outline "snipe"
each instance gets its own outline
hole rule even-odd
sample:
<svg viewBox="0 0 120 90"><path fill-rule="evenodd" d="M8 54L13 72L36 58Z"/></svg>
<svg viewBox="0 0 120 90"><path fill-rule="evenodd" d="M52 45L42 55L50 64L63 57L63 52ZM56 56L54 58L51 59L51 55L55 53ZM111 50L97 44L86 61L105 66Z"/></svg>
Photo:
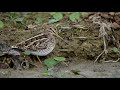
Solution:
<svg viewBox="0 0 120 90"><path fill-rule="evenodd" d="M55 31L51 26L45 24L45 25L40 26L39 28L39 26L33 27L37 30L41 30L41 32L39 34L27 39L26 40L19 43L14 46L13 48L17 48L28 51L33 55L41 56L45 56L49 54L51 52L52 52L55 47L56 42L55 39L54 35L53 35Z"/></svg>

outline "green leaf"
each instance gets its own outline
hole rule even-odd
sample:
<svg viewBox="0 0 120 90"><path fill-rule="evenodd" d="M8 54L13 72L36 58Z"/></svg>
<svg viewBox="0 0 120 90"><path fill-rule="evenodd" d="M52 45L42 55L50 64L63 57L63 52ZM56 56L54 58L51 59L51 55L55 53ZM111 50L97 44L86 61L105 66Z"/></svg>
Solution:
<svg viewBox="0 0 120 90"><path fill-rule="evenodd" d="M65 58L63 57L55 57L53 58L57 61L65 61Z"/></svg>
<svg viewBox="0 0 120 90"><path fill-rule="evenodd" d="M41 74L45 75L50 76L54 74L54 72L51 68L47 68L47 70L46 70Z"/></svg>
<svg viewBox="0 0 120 90"><path fill-rule="evenodd" d="M42 24L43 22L43 18L39 17L38 17L35 22L37 24Z"/></svg>
<svg viewBox="0 0 120 90"><path fill-rule="evenodd" d="M41 74L45 75L49 75L49 73L47 72L45 72Z"/></svg>
<svg viewBox="0 0 120 90"><path fill-rule="evenodd" d="M65 75L63 74L58 74L58 77L61 78L65 78Z"/></svg>
<svg viewBox="0 0 120 90"><path fill-rule="evenodd" d="M118 48L114 47L113 49L112 47L112 51L116 53L120 53L120 50L119 52Z"/></svg>
<svg viewBox="0 0 120 90"><path fill-rule="evenodd" d="M4 24L1 20L0 22L0 28L3 28L4 26Z"/></svg>
<svg viewBox="0 0 120 90"><path fill-rule="evenodd" d="M59 12L53 14L53 18L57 20L61 20L63 18L63 14Z"/></svg>
<svg viewBox="0 0 120 90"><path fill-rule="evenodd" d="M48 75L53 75L54 72L51 70L49 70L41 74L45 75L50 76Z"/></svg>
<svg viewBox="0 0 120 90"><path fill-rule="evenodd" d="M58 77L61 78L65 78L65 74L58 74Z"/></svg>
<svg viewBox="0 0 120 90"><path fill-rule="evenodd" d="M84 16L88 15L90 13L86 12L81 12L81 15Z"/></svg>
<svg viewBox="0 0 120 90"><path fill-rule="evenodd" d="M30 51L25 51L24 54L26 55L30 55L31 54Z"/></svg>
<svg viewBox="0 0 120 90"><path fill-rule="evenodd" d="M71 14L70 13L69 19L74 22L79 19L80 15L80 13L79 12L75 12Z"/></svg>
<svg viewBox="0 0 120 90"><path fill-rule="evenodd" d="M51 12L50 15L53 15L57 12Z"/></svg>
<svg viewBox="0 0 120 90"><path fill-rule="evenodd" d="M47 67L51 68L49 67L52 67L58 63L58 62L53 59L54 58L49 58L45 60L44 59L44 63Z"/></svg>
<svg viewBox="0 0 120 90"><path fill-rule="evenodd" d="M22 22L24 18L19 18L15 19L15 21L20 22Z"/></svg>
<svg viewBox="0 0 120 90"><path fill-rule="evenodd" d="M48 23L54 23L60 21L55 19L50 19Z"/></svg>
<svg viewBox="0 0 120 90"><path fill-rule="evenodd" d="M11 20L15 20L15 19L19 18L20 14L20 12L10 12L10 14Z"/></svg>

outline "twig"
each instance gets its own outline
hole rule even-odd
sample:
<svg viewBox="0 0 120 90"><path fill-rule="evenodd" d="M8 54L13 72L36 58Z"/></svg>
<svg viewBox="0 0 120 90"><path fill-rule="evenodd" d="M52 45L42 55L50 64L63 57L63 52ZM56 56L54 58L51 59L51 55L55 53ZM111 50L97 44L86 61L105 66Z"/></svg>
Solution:
<svg viewBox="0 0 120 90"><path fill-rule="evenodd" d="M6 59L6 57L4 57L2 62L5 63Z"/></svg>
<svg viewBox="0 0 120 90"><path fill-rule="evenodd" d="M62 38L62 37L55 33L53 34L62 40L66 43L69 44L69 43Z"/></svg>
<svg viewBox="0 0 120 90"><path fill-rule="evenodd" d="M105 54L107 54L106 44L105 40L105 36L103 36L104 48Z"/></svg>
<svg viewBox="0 0 120 90"><path fill-rule="evenodd" d="M76 38L83 39L87 39L87 37L73 37Z"/></svg>
<svg viewBox="0 0 120 90"><path fill-rule="evenodd" d="M119 57L116 61L111 60L105 61L103 61L108 63L111 62L115 63L119 61L120 59Z"/></svg>
<svg viewBox="0 0 120 90"><path fill-rule="evenodd" d="M84 27L86 26L78 25L73 25L70 27L80 29L88 29Z"/></svg>
<svg viewBox="0 0 120 90"><path fill-rule="evenodd" d="M36 56L40 63L41 65L42 63L42 62L39 58L38 55Z"/></svg>
<svg viewBox="0 0 120 90"><path fill-rule="evenodd" d="M60 37L54 28L51 28L53 32L51 33L56 36L62 40L66 43L68 44L67 40L66 42L61 36Z"/></svg>
<svg viewBox="0 0 120 90"><path fill-rule="evenodd" d="M104 49L101 54L100 53L94 62L95 63L96 63L100 56L105 52L106 55L107 53L106 44L105 40L105 36L103 36L104 48Z"/></svg>
<svg viewBox="0 0 120 90"><path fill-rule="evenodd" d="M66 62L62 62L67 66L69 66Z"/></svg>
<svg viewBox="0 0 120 90"><path fill-rule="evenodd" d="M58 51L64 51L62 52L67 51L72 51L74 50L64 49L58 49Z"/></svg>
<svg viewBox="0 0 120 90"><path fill-rule="evenodd" d="M103 50L101 54L99 54L94 62L95 64L97 62L99 58L105 51Z"/></svg>

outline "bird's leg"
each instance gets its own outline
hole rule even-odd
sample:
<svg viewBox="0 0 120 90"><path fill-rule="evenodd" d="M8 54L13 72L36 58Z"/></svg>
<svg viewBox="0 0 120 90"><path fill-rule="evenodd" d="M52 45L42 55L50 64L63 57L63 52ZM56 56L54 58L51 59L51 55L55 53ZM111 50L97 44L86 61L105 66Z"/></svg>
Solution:
<svg viewBox="0 0 120 90"><path fill-rule="evenodd" d="M4 57L3 62L5 64L9 67L10 67L8 63L7 64L7 59L8 58Z"/></svg>
<svg viewBox="0 0 120 90"><path fill-rule="evenodd" d="M42 62L38 56L39 55L36 56L40 63L41 65L42 63Z"/></svg>
<svg viewBox="0 0 120 90"><path fill-rule="evenodd" d="M33 57L33 61L36 62L34 55Z"/></svg>
<svg viewBox="0 0 120 90"><path fill-rule="evenodd" d="M3 63L5 63L7 58L5 56L3 59Z"/></svg>

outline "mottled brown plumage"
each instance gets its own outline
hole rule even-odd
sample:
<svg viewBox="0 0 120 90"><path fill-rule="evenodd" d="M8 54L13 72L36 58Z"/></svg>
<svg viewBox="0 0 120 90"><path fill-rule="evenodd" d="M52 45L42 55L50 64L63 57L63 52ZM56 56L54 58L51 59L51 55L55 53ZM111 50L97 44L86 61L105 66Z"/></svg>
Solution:
<svg viewBox="0 0 120 90"><path fill-rule="evenodd" d="M55 37L53 36L53 32L50 26L44 25L43 28L39 27L36 28L35 26L35 28L38 30L42 29L42 33L41 31L39 34L27 39L26 40L19 43L14 46L17 48L18 48L29 51L32 53L30 54L41 56L45 56L49 54L51 51L52 53L52 51L55 47L56 42L55 41Z"/></svg>

